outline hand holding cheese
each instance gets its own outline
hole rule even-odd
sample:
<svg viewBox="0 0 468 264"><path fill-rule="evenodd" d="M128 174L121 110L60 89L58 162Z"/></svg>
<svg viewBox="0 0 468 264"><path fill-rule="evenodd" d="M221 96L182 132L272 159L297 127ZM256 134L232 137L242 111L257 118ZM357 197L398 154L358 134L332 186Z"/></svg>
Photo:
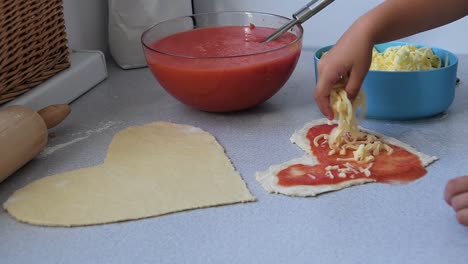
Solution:
<svg viewBox="0 0 468 264"><path fill-rule="evenodd" d="M387 0L357 19L353 24L341 37L331 50L321 58L318 64L318 80L314 95L317 104L322 113L329 119L333 119L333 113L329 104L331 88L343 79L347 82L345 89L350 99L354 99L357 95L364 79L371 65L373 48L375 44L391 41L446 24L461 18L468 14L468 2L464 0L449 0L445 1L431 0Z"/></svg>

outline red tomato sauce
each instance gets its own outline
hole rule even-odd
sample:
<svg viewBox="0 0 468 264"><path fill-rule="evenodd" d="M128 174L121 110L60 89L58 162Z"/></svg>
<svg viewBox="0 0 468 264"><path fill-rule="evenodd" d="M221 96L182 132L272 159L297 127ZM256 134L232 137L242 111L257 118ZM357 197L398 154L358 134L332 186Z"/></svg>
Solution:
<svg viewBox="0 0 468 264"><path fill-rule="evenodd" d="M218 112L242 110L251 107L268 99L280 89L288 79L293 71L300 55L301 41L295 41L297 36L288 32L276 40L266 43L260 42L275 30L271 28L248 26L224 26L195 29L168 36L150 45L153 50L145 48L148 65L161 85L172 95L186 104L202 110Z"/></svg>
<svg viewBox="0 0 468 264"><path fill-rule="evenodd" d="M363 178L369 178L382 183L406 183L418 179L426 174L426 170L422 165L420 159L415 154L411 153L396 145L388 144L393 148L393 152L390 156L384 152L376 156L372 166L369 170L372 174L368 177L364 173L360 172L345 178L335 177L332 179L325 174L325 168L330 165L341 165L348 162L355 168L367 166L353 161L341 161L337 160L338 157L343 158L352 157L352 152L348 151L347 155L343 156L339 156L338 154L328 155L329 149L328 144L323 144L324 138L318 141L319 146L315 146L313 143L314 138L321 134L329 134L336 125L329 125L325 124L312 127L307 134L307 139L311 142L310 147L312 152L317 158L319 164L313 166L301 164L295 164L284 169L278 173L278 184L284 186L309 185L316 185L335 184L353 179Z"/></svg>

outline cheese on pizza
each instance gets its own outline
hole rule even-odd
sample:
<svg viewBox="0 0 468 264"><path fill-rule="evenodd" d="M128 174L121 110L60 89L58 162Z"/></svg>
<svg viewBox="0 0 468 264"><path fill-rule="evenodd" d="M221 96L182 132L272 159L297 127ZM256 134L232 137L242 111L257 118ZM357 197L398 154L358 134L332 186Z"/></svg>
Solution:
<svg viewBox="0 0 468 264"><path fill-rule="evenodd" d="M425 167L435 161L437 157L427 155L395 139L357 126L356 111L361 108L361 114L365 113L365 94L361 91L356 99L352 103L348 98L343 86L339 85L334 88L331 93L331 105L337 120L332 121L324 119L316 120L306 124L292 135L291 141L307 153L303 157L285 162L281 164L269 166L268 170L256 173L256 179L266 191L294 196L313 196L326 192L338 190L352 186L371 182L392 183L405 183L418 179L426 174Z"/></svg>
<svg viewBox="0 0 468 264"><path fill-rule="evenodd" d="M349 149L353 154L353 158L338 158L338 160L345 161L349 161L353 160L359 163L367 163L369 164L367 169L364 170L365 174L371 176L368 169L372 166L375 156L380 154L384 150L388 156L393 153L393 149L388 145L379 140L376 136L361 131L358 127L356 119L357 111L360 107L362 117L365 112L365 95L362 89L355 100L351 103L342 84L337 84L332 90L330 96L330 103L336 119L338 119L338 126L332 130L330 134L322 134L314 138L313 142L316 147L320 139L325 139L324 143L328 142L330 150L328 154L331 155L337 153L342 156L346 155ZM339 168L341 175L348 172L352 172L352 168L346 166ZM327 167L327 173L332 175L331 169L339 165Z"/></svg>
<svg viewBox="0 0 468 264"><path fill-rule="evenodd" d="M353 159L348 161L338 160L342 157L353 158L352 152L348 151L348 156L342 156L337 153L328 156L330 148L323 138L318 141L318 146L314 144L314 139L318 136L324 134L330 134L333 129L337 127L336 120L330 125L328 119L318 119L305 124L302 128L294 132L290 139L295 144L307 153L301 157L275 165L271 165L267 170L256 172L256 178L263 188L269 192L295 196L314 196L326 192L334 191L356 185L373 182L396 184L407 183L424 176L426 172L425 167L438 159L434 156L429 156L418 151L413 147L398 140L361 127L358 128L364 133L374 136L384 143L391 147L393 151L391 155L387 155L384 150L382 155L374 155L375 161L366 163L358 162Z"/></svg>

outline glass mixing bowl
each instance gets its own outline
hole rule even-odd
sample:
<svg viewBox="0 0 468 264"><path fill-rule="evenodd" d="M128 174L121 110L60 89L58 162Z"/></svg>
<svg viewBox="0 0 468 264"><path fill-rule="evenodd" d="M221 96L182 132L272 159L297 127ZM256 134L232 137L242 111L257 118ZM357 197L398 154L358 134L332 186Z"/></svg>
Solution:
<svg viewBox="0 0 468 264"><path fill-rule="evenodd" d="M176 18L164 21L153 26L144 32L141 39L147 64L158 82L165 90L181 102L197 109L212 112L225 112L243 110L257 105L269 99L285 84L294 70L301 52L303 28L298 24L277 40L265 43L260 42L276 29L291 20L290 19L272 14L253 12L218 12L199 14Z"/></svg>

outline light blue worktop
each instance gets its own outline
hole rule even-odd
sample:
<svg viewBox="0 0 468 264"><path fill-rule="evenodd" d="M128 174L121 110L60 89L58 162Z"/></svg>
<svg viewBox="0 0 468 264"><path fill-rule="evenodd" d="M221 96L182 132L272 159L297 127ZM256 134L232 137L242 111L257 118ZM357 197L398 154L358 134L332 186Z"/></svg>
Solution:
<svg viewBox="0 0 468 264"><path fill-rule="evenodd" d="M322 195L315 198L296 198L266 193L255 179L255 172L302 155L302 151L288 140L291 134L306 122L322 117L313 100L314 77L313 52L305 50L292 77L283 89L266 103L252 110L231 114L216 114L201 112L182 105L166 93L156 82L147 68L124 71L109 64L109 78L74 102L71 115L60 125L52 131L54 135L43 153L0 185L0 203L4 202L15 190L37 179L57 173L95 165L103 161L109 143L116 132L129 126L158 121L169 121L197 126L213 134L225 148L234 165L240 172L258 202L187 211L153 218L106 225L70 228L47 228L18 223L4 211L0 211L0 264L18 263L301 263L439 263L468 264L468 228L457 224L453 210L443 201L443 190L448 179L468 173L468 56L461 56L458 75L462 81L457 88L455 101L446 114L423 120L408 122L395 122L366 120L360 125L396 138L440 159L429 167L427 175L421 179L406 185L368 184Z"/></svg>

